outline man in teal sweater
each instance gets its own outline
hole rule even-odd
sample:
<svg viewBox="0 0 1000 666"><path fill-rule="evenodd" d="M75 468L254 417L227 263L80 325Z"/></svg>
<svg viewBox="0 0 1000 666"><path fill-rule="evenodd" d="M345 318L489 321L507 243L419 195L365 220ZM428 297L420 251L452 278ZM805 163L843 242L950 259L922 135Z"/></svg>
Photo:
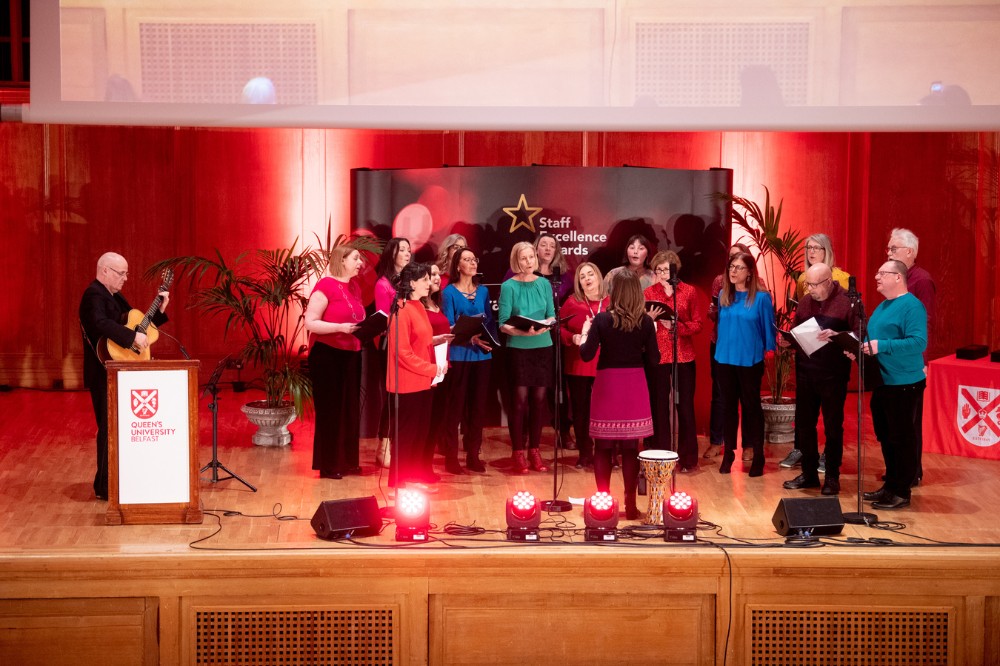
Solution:
<svg viewBox="0 0 1000 666"><path fill-rule="evenodd" d="M884 385L873 390L871 407L874 431L881 444L886 470L884 487L863 495L877 509L896 509L910 506L911 486L918 469L918 422L923 393L926 385L923 356L927 343L927 312L921 301L907 290L907 267L902 261L888 260L876 274L877 290L887 299L876 307L870 318L867 337L862 349L864 353L877 357Z"/></svg>

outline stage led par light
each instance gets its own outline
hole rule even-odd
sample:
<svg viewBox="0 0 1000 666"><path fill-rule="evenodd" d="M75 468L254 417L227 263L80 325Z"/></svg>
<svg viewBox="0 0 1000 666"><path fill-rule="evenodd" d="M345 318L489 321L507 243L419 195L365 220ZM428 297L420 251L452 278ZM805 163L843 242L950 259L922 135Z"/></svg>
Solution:
<svg viewBox="0 0 1000 666"><path fill-rule="evenodd" d="M428 537L429 523L429 500L423 492L412 489L398 489L396 493L395 518L396 526L395 541L426 541Z"/></svg>
<svg viewBox="0 0 1000 666"><path fill-rule="evenodd" d="M664 501L662 510L664 521L664 540L670 542L694 542L696 538L696 530L699 519L697 501L685 492L679 491L673 493Z"/></svg>
<svg viewBox="0 0 1000 666"><path fill-rule="evenodd" d="M586 499L584 505L585 541L617 541L617 527L619 520L619 508L616 500L611 494L601 491Z"/></svg>
<svg viewBox="0 0 1000 666"><path fill-rule="evenodd" d="M521 491L506 500L507 539L518 541L537 541L539 537L538 530L541 520L541 509L539 501L529 492Z"/></svg>

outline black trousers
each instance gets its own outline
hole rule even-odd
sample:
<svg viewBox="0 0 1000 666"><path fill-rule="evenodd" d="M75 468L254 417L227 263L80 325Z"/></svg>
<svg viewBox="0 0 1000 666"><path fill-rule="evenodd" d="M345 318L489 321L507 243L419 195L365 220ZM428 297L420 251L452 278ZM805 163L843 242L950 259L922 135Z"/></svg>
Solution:
<svg viewBox="0 0 1000 666"><path fill-rule="evenodd" d="M317 471L346 473L349 469L359 467L361 352L338 349L317 341L309 352L309 371L312 382L315 413L315 423L312 468Z"/></svg>
<svg viewBox="0 0 1000 666"><path fill-rule="evenodd" d="M759 455L763 455L764 431L764 421L761 403L761 386L764 370L764 362L747 367L718 363L717 376L723 403L724 425L724 442L727 449L736 450L738 427L742 424L742 444L744 449L751 448Z"/></svg>
<svg viewBox="0 0 1000 666"><path fill-rule="evenodd" d="M678 452L680 466L689 468L696 467L698 458L694 400L696 376L695 361L678 364L678 401L677 410L678 432ZM670 416L671 406L672 366L668 362L647 370L647 375L654 428L654 434L651 441L647 439L647 447L651 442L655 449L671 450L671 425Z"/></svg>
<svg viewBox="0 0 1000 666"><path fill-rule="evenodd" d="M591 395L595 377L587 376L565 375L569 401L573 416L573 428L580 457L589 458L593 457L594 446L589 432L591 399Z"/></svg>
<svg viewBox="0 0 1000 666"><path fill-rule="evenodd" d="M716 342L710 343L710 374L712 382L711 394L710 413L709 435L711 444L721 444L724 440L724 413L721 392L717 375L719 365L715 358Z"/></svg>
<svg viewBox="0 0 1000 666"><path fill-rule="evenodd" d="M445 379L446 400L443 425L446 455L450 459L457 459L459 450L459 428L460 424L465 449L468 457L472 459L478 458L481 449L485 412L485 404L489 392L491 360L464 362L452 362Z"/></svg>
<svg viewBox="0 0 1000 666"><path fill-rule="evenodd" d="M905 385L883 385L874 389L870 402L874 432L880 442L886 467L885 488L896 496L907 499L911 496L910 487L918 471L919 459L918 420L921 416L923 395L926 384L925 379L916 383Z"/></svg>
<svg viewBox="0 0 1000 666"><path fill-rule="evenodd" d="M96 444L96 461L97 467L93 485L95 495L104 498L108 498L108 418L107 385L106 374L101 381L95 380L89 388L97 427Z"/></svg>
<svg viewBox="0 0 1000 666"><path fill-rule="evenodd" d="M390 485L398 486L405 482L422 481L424 471L424 453L431 417L433 398L432 389L411 393L387 394L390 407L390 436L394 438L391 460ZM395 400L398 395L398 413L395 406Z"/></svg>
<svg viewBox="0 0 1000 666"><path fill-rule="evenodd" d="M838 479L843 457L844 409L847 393L848 377L837 378L828 376L817 376L813 373L796 371L795 445L802 453L802 473L809 477L817 477L819 457L817 423L821 412L823 418L825 434L826 478Z"/></svg>

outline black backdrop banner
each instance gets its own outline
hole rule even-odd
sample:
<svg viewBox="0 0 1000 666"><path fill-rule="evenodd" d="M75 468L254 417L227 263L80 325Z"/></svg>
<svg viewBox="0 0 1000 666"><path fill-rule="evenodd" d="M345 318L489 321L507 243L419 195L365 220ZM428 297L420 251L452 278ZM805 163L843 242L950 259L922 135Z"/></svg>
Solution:
<svg viewBox="0 0 1000 666"><path fill-rule="evenodd" d="M533 241L540 232L549 232L559 240L571 268L586 260L596 263L604 273L622 263L628 237L641 232L661 250L673 249L682 260L681 279L708 292L713 277L722 271L729 242L728 208L711 196L715 192L732 193L731 169L681 170L634 167L578 167L532 166L528 167L454 167L383 170L352 170L352 229L367 230L384 239L397 235L409 239L417 261L433 261L445 236L460 232L480 258L480 268L487 282L500 282L508 270L510 248L518 241Z"/></svg>
<svg viewBox="0 0 1000 666"><path fill-rule="evenodd" d="M707 309L712 279L724 271L730 239L729 206L712 195L718 192L731 194L733 175L730 169L678 170L635 167L578 167L534 166L526 167L454 167L384 170L352 170L352 231L376 235L385 240L397 235L409 239L416 261L434 262L445 236L460 232L480 259L479 267L495 304L497 285L510 270L509 253L516 241L534 241L540 232L549 232L558 239L572 271L583 261L592 261L605 273L623 263L628 237L643 233L659 250L673 249L681 258L680 278L702 291L702 312ZM487 426L501 424L500 404L494 398L506 396L503 348L495 350L490 404L484 405ZM698 415L699 431L708 425L708 362L699 364ZM380 399L366 401L362 419L362 437L374 436L378 423ZM365 395L380 396L377 381L381 368L366 354ZM700 357L706 360L711 326L707 320L696 340ZM364 277L369 295L374 274L368 270Z"/></svg>

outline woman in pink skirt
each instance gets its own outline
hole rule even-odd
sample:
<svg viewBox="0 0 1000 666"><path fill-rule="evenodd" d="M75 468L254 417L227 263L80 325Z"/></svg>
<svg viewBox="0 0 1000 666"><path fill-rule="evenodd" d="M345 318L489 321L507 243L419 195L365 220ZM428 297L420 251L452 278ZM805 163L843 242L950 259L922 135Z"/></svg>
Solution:
<svg viewBox="0 0 1000 666"><path fill-rule="evenodd" d="M621 448L625 495L626 517L631 520L639 518L636 497L639 463L637 456L639 441L653 433L653 427L645 371L659 364L660 356L653 322L644 309L645 301L639 277L631 271L620 271L610 282L610 308L585 322L580 339L580 356L585 362L591 359L600 351L591 402L590 434L595 444L594 468L597 490L609 492L612 467L612 457L616 446Z"/></svg>

